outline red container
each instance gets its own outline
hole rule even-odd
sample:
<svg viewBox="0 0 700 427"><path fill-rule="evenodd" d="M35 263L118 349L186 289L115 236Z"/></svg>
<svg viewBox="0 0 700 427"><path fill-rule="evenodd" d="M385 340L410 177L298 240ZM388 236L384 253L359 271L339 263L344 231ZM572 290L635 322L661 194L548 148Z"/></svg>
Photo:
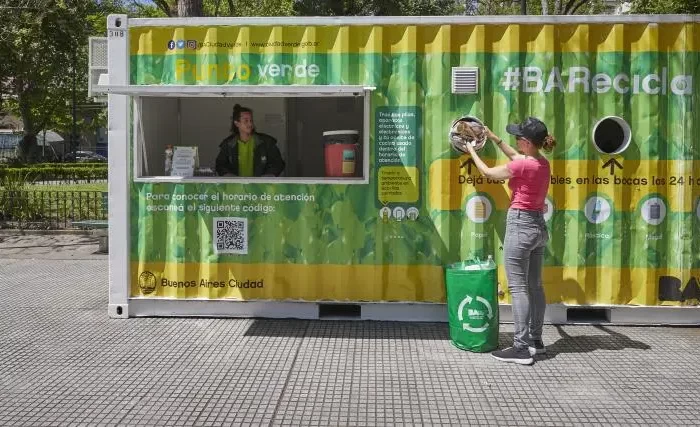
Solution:
<svg viewBox="0 0 700 427"><path fill-rule="evenodd" d="M335 131L328 131L323 133L324 142L325 168L326 177L351 177L355 176L357 167L357 162L359 155L359 146L358 141L360 132L352 130L337 130Z"/></svg>

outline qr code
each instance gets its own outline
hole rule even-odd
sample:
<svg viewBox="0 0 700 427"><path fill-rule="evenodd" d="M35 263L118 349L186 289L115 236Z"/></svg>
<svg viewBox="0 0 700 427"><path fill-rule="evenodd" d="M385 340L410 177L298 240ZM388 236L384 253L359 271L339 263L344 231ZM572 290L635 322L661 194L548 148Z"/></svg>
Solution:
<svg viewBox="0 0 700 427"><path fill-rule="evenodd" d="M215 253L244 254L248 254L248 222L247 218L229 217L224 218L214 218L214 247Z"/></svg>

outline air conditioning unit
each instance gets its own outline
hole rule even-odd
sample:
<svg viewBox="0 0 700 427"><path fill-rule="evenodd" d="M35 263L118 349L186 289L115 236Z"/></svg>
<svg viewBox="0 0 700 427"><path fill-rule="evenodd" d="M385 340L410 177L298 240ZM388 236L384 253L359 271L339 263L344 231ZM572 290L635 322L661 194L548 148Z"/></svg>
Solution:
<svg viewBox="0 0 700 427"><path fill-rule="evenodd" d="M105 93L97 89L98 84L108 84L108 41L107 37L89 37L89 56L88 97L93 97L96 102L107 103L107 97Z"/></svg>

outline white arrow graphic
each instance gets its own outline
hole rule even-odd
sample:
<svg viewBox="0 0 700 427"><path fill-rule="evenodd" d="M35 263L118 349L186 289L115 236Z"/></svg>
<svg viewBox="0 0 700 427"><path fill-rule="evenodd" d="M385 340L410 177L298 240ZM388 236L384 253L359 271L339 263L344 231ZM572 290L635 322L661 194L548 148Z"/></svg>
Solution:
<svg viewBox="0 0 700 427"><path fill-rule="evenodd" d="M471 303L472 299L472 297L468 295L462 300L458 308L458 317L459 321L463 321L463 310L465 305Z"/></svg>
<svg viewBox="0 0 700 427"><path fill-rule="evenodd" d="M477 328L473 328L468 325L469 324L464 323L463 326L463 330L466 330L472 332L483 332L488 328L489 324L487 323L482 327Z"/></svg>
<svg viewBox="0 0 700 427"><path fill-rule="evenodd" d="M485 305L487 309L488 313L487 317L490 319L494 318L493 317L493 314L491 305L490 304L485 298L478 296L475 299Z"/></svg>
<svg viewBox="0 0 700 427"><path fill-rule="evenodd" d="M461 302L458 308L458 318L460 322L463 322L463 312L465 305L470 304L473 298L471 296L467 295ZM483 327L471 327L468 323L463 323L463 330L469 331L474 333L483 332L488 329L490 323L486 322ZM482 303L486 308L488 313L487 315L488 319L493 319L493 313L492 308L489 302L484 298L478 295L476 298L477 301Z"/></svg>

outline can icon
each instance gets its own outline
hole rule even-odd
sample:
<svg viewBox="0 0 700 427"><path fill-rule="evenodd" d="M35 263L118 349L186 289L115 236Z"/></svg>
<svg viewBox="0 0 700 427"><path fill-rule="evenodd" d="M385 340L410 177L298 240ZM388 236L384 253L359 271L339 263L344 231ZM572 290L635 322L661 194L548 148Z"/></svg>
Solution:
<svg viewBox="0 0 700 427"><path fill-rule="evenodd" d="M664 201L658 197L651 197L644 202L640 208L640 213L643 220L650 225L658 225L663 222L667 214L667 207Z"/></svg>
<svg viewBox="0 0 700 427"><path fill-rule="evenodd" d="M649 205L649 215L650 219L655 220L657 220L661 218L661 207L659 203L655 202Z"/></svg>

